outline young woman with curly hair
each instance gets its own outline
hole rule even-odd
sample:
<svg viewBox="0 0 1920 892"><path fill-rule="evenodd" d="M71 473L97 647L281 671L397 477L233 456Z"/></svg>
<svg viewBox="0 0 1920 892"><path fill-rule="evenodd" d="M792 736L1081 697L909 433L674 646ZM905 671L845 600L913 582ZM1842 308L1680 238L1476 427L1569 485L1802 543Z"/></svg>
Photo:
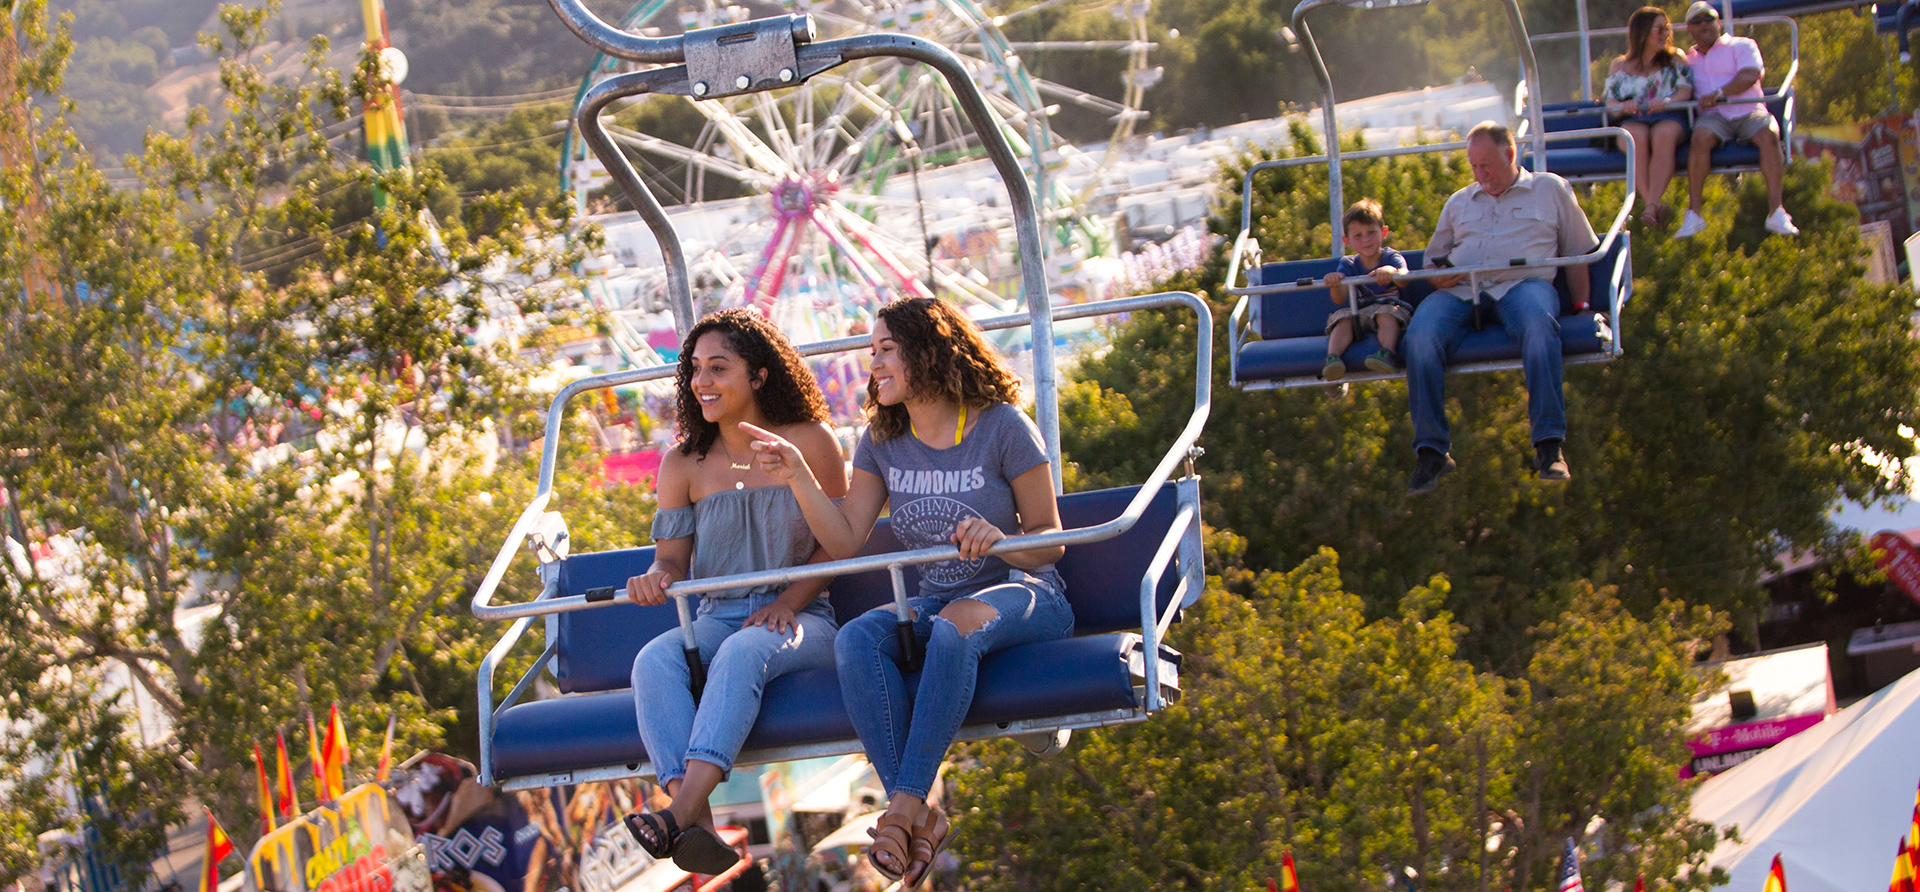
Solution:
<svg viewBox="0 0 1920 892"><path fill-rule="evenodd" d="M925 798L971 704L980 656L1010 646L1071 636L1074 619L1054 564L1064 552L1061 547L988 554L1007 535L1043 533L1061 529L1048 458L1036 426L1018 407L1019 382L987 345L974 324L950 306L934 299L914 297L881 308L871 333L870 426L858 446L847 497L836 507L827 488L838 473L777 432L750 427L760 469L789 483L816 537L834 558L852 556L865 543L881 510L891 504L891 529L908 550L956 544L958 558L920 565L920 590L912 600L914 636L924 645L924 665L917 686L909 686L900 668L893 609L885 606L847 622L835 644L838 672L850 717L889 796L888 810L878 821L868 856L877 869L911 887L924 876L949 833L946 816Z"/></svg>
<svg viewBox="0 0 1920 892"><path fill-rule="evenodd" d="M776 431L819 469L819 491L833 497L847 491L840 451L829 425L825 401L809 370L780 331L752 311L733 309L699 320L683 341L677 380L679 442L664 455L656 483L655 561L646 573L627 580L627 597L641 606L666 603L668 586L682 580L783 568L825 559L788 484L754 466L751 438L740 425ZM704 593L693 627L701 658L709 666L703 694L696 704L678 628L662 634L644 646L633 664L632 681L639 730L659 781L674 799L664 811L628 815L626 827L649 853L695 873L720 874L739 858L716 834L707 798L726 775L758 715L764 683L794 670L832 666L836 621L824 593L828 579L812 579L779 588L770 586Z"/></svg>

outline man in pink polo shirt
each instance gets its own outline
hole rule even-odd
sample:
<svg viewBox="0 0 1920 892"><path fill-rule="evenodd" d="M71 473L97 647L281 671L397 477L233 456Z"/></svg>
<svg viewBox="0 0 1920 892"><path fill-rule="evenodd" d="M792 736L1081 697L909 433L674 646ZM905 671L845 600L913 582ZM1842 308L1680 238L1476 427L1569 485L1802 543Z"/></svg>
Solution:
<svg viewBox="0 0 1920 892"><path fill-rule="evenodd" d="M1791 236L1800 233L1783 206L1782 185L1784 162L1780 134L1774 119L1763 103L1760 81L1765 69L1755 41L1723 34L1718 9L1708 0L1695 0L1687 10L1686 26L1695 46L1687 53L1700 110L1695 117L1688 163L1689 208L1675 236L1688 238L1704 230L1706 222L1700 213L1705 179L1709 173L1711 151L1723 142L1750 141L1758 149L1760 170L1766 181L1771 212L1764 223L1768 231Z"/></svg>

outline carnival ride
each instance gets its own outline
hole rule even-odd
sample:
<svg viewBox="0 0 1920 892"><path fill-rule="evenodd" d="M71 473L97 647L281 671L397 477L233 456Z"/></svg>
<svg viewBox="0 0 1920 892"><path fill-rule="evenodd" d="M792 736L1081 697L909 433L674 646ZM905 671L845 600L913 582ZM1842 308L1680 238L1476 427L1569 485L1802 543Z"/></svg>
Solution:
<svg viewBox="0 0 1920 892"><path fill-rule="evenodd" d="M1340 223L1345 204L1341 172L1343 162L1466 149L1465 141L1343 153L1337 138L1329 137L1324 155L1272 160L1252 165L1243 178L1241 228L1231 248L1227 292L1239 297L1229 322L1231 383L1245 391L1326 384L1318 373L1327 355L1328 339L1323 330L1330 294L1322 279L1337 263L1344 243ZM1470 291L1478 296L1480 276L1519 269L1553 270L1561 301L1560 334L1567 364L1609 361L1622 353L1620 314L1632 290L1631 256L1624 228L1634 202L1632 154L1628 152L1622 173L1628 186L1619 209L1598 246L1582 256L1545 258L1516 257L1497 265L1425 270L1423 251L1403 252L1410 265L1408 296L1415 304L1432 291L1426 280L1439 276L1466 275ZM1332 251L1327 258L1265 263L1253 229L1253 179L1263 171L1286 167L1324 164L1328 171ZM1422 6L1430 0L1302 0L1292 13L1292 28L1304 45L1322 91L1324 133L1340 134L1332 81L1305 16L1313 10L1332 5L1371 11ZM1528 104L1516 149L1536 172L1553 169L1550 142L1632 139L1617 126L1548 131L1540 106ZM1520 346L1496 325L1469 333L1450 359L1449 372L1520 369ZM1501 0L1526 83L1539 83L1538 66L1516 0ZM1363 358L1380 349L1376 335L1358 338L1344 355L1351 382L1404 377L1404 372L1381 373L1364 370ZM1590 275L1590 305L1576 303L1566 283L1567 275ZM1350 307L1358 302L1354 283L1344 286Z"/></svg>
<svg viewBox="0 0 1920 892"><path fill-rule="evenodd" d="M1543 81L1537 76L1526 78L1516 91L1516 108L1528 121L1550 133L1605 127L1604 101L1593 98L1593 48L1596 41L1619 39L1626 35L1626 28L1591 28L1585 0L1576 0L1577 30L1532 36L1530 44L1575 40L1578 48L1578 101L1544 102L1545 91L1530 87ZM1763 86L1763 97L1758 100L1727 99L1724 104L1764 103L1779 127L1784 161L1791 162L1795 124L1795 85L1799 68L1799 26L1793 18L1783 15L1744 14L1734 18L1729 0L1721 0L1728 11L1722 15L1730 34L1735 27L1778 26L1788 29L1790 57L1784 73L1772 87ZM1546 168L1576 183L1617 179L1626 174L1625 154L1612 142L1596 141L1590 143L1546 148ZM1710 170L1716 173L1742 173L1759 171L1759 150L1749 142L1724 142L1711 153ZM1676 167L1685 170L1692 147L1684 141L1675 152ZM1698 101L1671 102L1666 107L1693 115L1698 110ZM1539 99L1540 119L1533 122L1527 112Z"/></svg>
<svg viewBox="0 0 1920 892"><path fill-rule="evenodd" d="M650 181L671 199L703 307L754 305L797 338L814 339L845 335L869 310L893 296L943 294L987 316L1014 306L1015 271L1025 255L1011 245L1012 213L997 200L980 133L967 126L952 86L903 60L886 56L862 59L792 84L779 94L715 92L692 104L702 120L696 135L661 136L607 124L610 139L646 158ZM1056 262L1115 253L1112 227L1089 207L1096 186L1141 117L1141 98L1160 73L1148 66L1147 2L1125 0L1109 9L1131 34L1129 40L1013 42L1000 29L1011 20L1063 3L1055 0L999 15L971 0L782 0L784 8L805 14L825 38L880 30L909 34L952 48L1021 166L1033 177L1045 239ZM636 255L600 273L590 297L610 316L630 364L648 365L649 354L629 346L656 332L668 287L650 256ZM1124 53L1124 94L1116 101L1037 77L1021 53L1114 52ZM666 0L641 0L619 20L620 30L648 34L731 26L752 15L748 7L712 0L670 11ZM1059 105L1065 102L1107 117L1111 125L1106 150L1094 158L1063 145L1048 121ZM581 203L605 171L575 130L569 132L562 177ZM599 83L643 64L600 50L580 87L581 104Z"/></svg>
<svg viewBox="0 0 1920 892"><path fill-rule="evenodd" d="M904 620L917 565L957 556L952 546L902 552L883 523L860 557L787 569L679 582L669 588L675 607L644 608L614 600L624 581L650 564L651 547L573 554L563 516L549 508L565 408L580 393L674 375L673 365L582 378L560 389L549 410L537 493L515 522L471 603L477 617L511 623L478 668L481 782L509 788L537 787L646 774L647 758L633 721L630 667L639 647L677 622L688 637L694 598L704 592L829 576L835 610L846 616L890 602ZM982 329L1031 329L1037 421L1052 464L1055 491L1061 488L1058 394L1052 324L1167 307L1193 312L1195 399L1186 424L1140 486L1060 496L1062 532L1007 537L992 552L1067 546L1059 564L1080 636L1013 648L985 657L962 738L1017 736L1037 752L1058 749L1073 729L1144 721L1178 695L1178 655L1161 640L1180 610L1198 597L1204 584L1198 479L1191 468L1210 408L1211 316L1207 303L1192 293L1175 292L1050 307L1044 262L1020 264L1018 297L1026 313L980 319ZM549 0L568 26L593 47L624 60L662 65L611 77L586 92L576 118L582 136L659 240L668 299L678 330L686 331L695 317L688 263L674 224L605 128L599 115L618 98L647 93L731 99L800 86L843 65L884 57L915 62L943 80L1003 183L1020 252L1028 261L1044 261L1043 220L1020 161L965 61L930 39L888 32L817 41L811 16L791 15L725 24L664 38L630 34L600 20L575 0ZM771 682L739 765L859 751L833 669L793 673ZM540 591L530 602L493 603L521 545L530 545L539 563ZM544 645L528 671L497 701L494 673L525 637L537 616L545 623ZM817 356L864 349L868 341L856 336L801 346L802 355ZM562 696L527 702L525 697L549 670Z"/></svg>

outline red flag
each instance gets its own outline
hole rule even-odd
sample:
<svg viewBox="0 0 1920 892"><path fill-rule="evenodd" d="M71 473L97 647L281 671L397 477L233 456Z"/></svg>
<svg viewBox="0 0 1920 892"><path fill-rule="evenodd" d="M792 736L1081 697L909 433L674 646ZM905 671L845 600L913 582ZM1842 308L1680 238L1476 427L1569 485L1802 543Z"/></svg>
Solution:
<svg viewBox="0 0 1920 892"><path fill-rule="evenodd" d="M1634 888L1634 892L1645 892L1645 886L1644 875L1643 873L1636 876L1636 883Z"/></svg>
<svg viewBox="0 0 1920 892"><path fill-rule="evenodd" d="M1277 892L1299 892L1299 887L1294 860L1289 849L1283 853L1280 888Z"/></svg>
<svg viewBox="0 0 1920 892"><path fill-rule="evenodd" d="M256 764L257 782L263 833L270 833L276 828L273 812L274 805L262 754L257 743L253 743L253 754Z"/></svg>
<svg viewBox="0 0 1920 892"><path fill-rule="evenodd" d="M322 801L330 801L332 797L329 794L324 771L325 764L320 747L319 734L310 710L305 714L309 730L309 754L314 777L316 799Z"/></svg>
<svg viewBox="0 0 1920 892"><path fill-rule="evenodd" d="M375 775L376 782L384 783L390 778L391 762L391 753L397 714L390 712L389 722L387 726L381 750Z"/></svg>
<svg viewBox="0 0 1920 892"><path fill-rule="evenodd" d="M329 723L321 753L324 778L328 799L338 799L346 793L345 770L350 759L346 733L336 703L330 706Z"/></svg>
<svg viewBox="0 0 1920 892"><path fill-rule="evenodd" d="M206 852L203 862L200 892L217 892L219 884L218 863L233 852L234 848L230 839L220 826L210 810L206 810L207 825L206 836Z"/></svg>
<svg viewBox="0 0 1920 892"><path fill-rule="evenodd" d="M1788 892L1780 855L1776 854L1773 859L1770 871L1766 879L1762 892Z"/></svg>
<svg viewBox="0 0 1920 892"><path fill-rule="evenodd" d="M1278 886L1272 877L1266 877L1266 884L1267 892L1279 892Z"/></svg>
<svg viewBox="0 0 1920 892"><path fill-rule="evenodd" d="M1904 837L1900 842L1892 876L1889 886L1889 892L1915 892L1915 873L1913 869L1912 854L1907 841Z"/></svg>
<svg viewBox="0 0 1920 892"><path fill-rule="evenodd" d="M276 781L279 789L278 808L281 817L291 817L300 810L283 735L276 729L277 762Z"/></svg>

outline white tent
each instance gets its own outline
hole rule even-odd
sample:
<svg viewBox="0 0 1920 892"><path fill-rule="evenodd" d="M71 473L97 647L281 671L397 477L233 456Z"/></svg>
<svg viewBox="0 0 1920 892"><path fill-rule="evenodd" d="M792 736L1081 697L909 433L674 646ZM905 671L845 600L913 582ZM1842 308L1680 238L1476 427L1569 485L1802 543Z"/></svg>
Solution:
<svg viewBox="0 0 1920 892"><path fill-rule="evenodd" d="M1708 862L1729 872L1732 881L1725 888L1747 892L1762 888L1774 854L1779 853L1792 892L1853 892L1884 888L1890 877L1899 840L1909 826L1920 776L1920 672L1914 672L1845 710L1702 784L1692 799L1692 816L1722 826L1738 826L1741 841L1721 843Z"/></svg>

